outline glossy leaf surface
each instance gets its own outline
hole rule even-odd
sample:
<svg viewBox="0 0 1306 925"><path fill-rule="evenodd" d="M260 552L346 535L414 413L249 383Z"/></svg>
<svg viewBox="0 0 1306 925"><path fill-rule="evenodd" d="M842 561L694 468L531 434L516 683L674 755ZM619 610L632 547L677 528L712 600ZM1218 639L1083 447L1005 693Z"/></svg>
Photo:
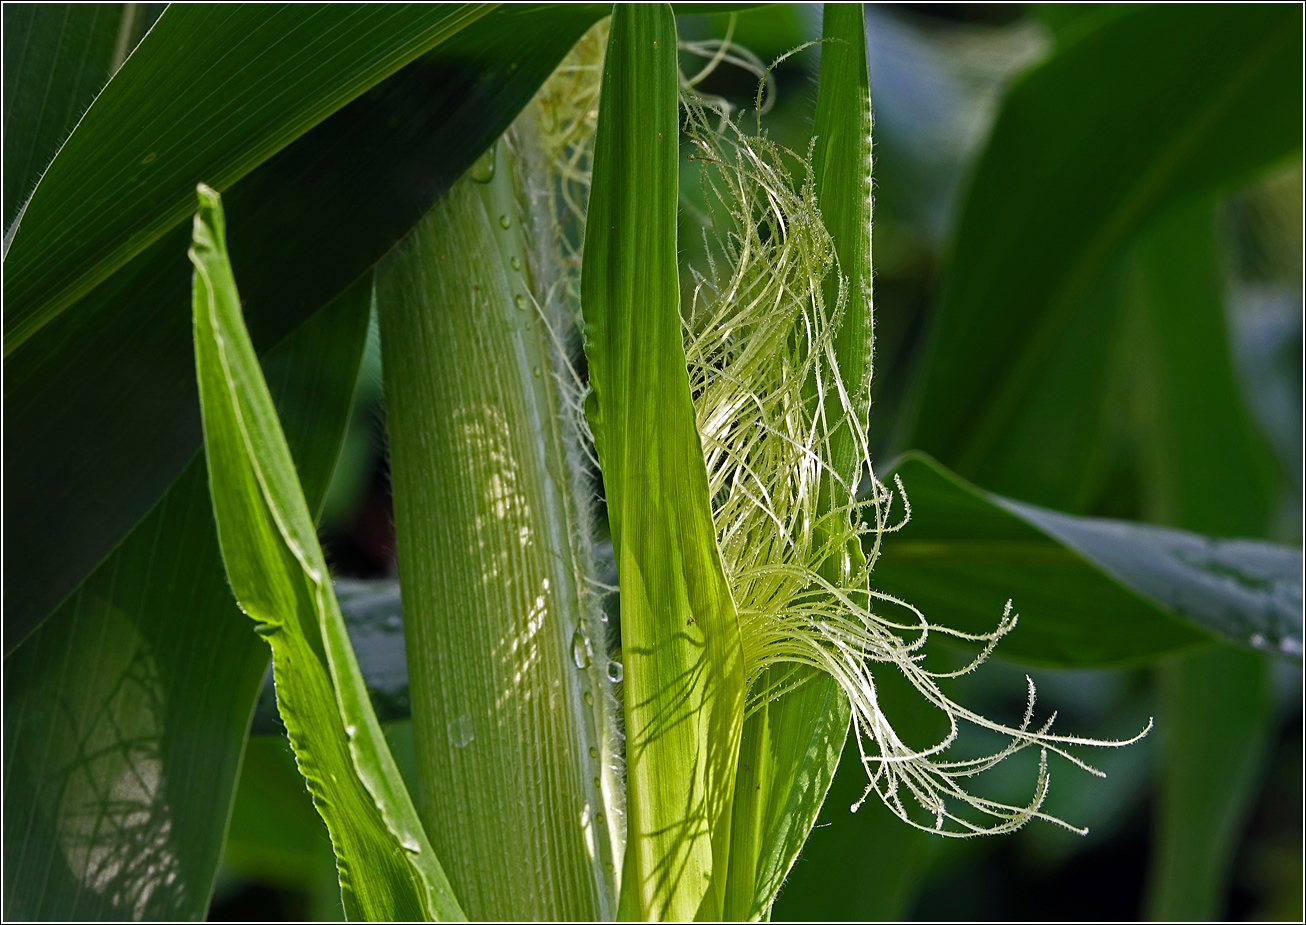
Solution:
<svg viewBox="0 0 1306 925"><path fill-rule="evenodd" d="M178 226L5 360L6 435L25 451L6 460L5 530L29 539L6 550L5 651L12 651L109 552L160 497L199 448L200 436L191 352L191 322L185 311L190 283L183 260L189 231ZM488 15L328 119L233 186L224 201L233 219L230 248L241 278L248 322L256 347L264 353L357 279L416 223L448 186L499 136L582 33L605 11L580 4L573 8L509 7Z"/></svg>
<svg viewBox="0 0 1306 925"><path fill-rule="evenodd" d="M1195 645L1216 635L1247 646L1277 649L1289 657L1301 651L1300 552L1274 544L1243 540L1215 540L1190 532L1143 524L1070 516L977 490L923 455L910 453L892 469L902 478L912 505L912 520L902 531L887 538L875 575L877 588L912 602L936 622L971 632L991 631L1009 597L1020 615L1019 626L1001 643L1001 655L1045 664L1089 666L1133 662Z"/></svg>
<svg viewBox="0 0 1306 925"><path fill-rule="evenodd" d="M34 188L40 176L92 101L149 25L148 4L12 4L4 12L4 151L3 222L7 232Z"/></svg>
<svg viewBox="0 0 1306 925"><path fill-rule="evenodd" d="M194 183L204 177L223 190L344 104L487 12L489 4L402 6L174 6L160 18L129 65L119 70L41 179L6 255L5 356L189 214Z"/></svg>

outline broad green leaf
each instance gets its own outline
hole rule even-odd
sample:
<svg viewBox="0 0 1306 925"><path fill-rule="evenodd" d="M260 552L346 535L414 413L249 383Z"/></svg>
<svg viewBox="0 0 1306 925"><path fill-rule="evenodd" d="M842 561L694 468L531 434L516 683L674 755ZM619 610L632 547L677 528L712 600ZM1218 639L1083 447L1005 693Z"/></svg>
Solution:
<svg viewBox="0 0 1306 925"><path fill-rule="evenodd" d="M1148 919L1164 921L1215 920L1225 916L1226 894L1233 857L1270 743L1273 699L1265 656L1221 646L1169 661L1160 668L1161 703L1157 723L1163 739L1159 814L1147 906Z"/></svg>
<svg viewBox="0 0 1306 925"><path fill-rule="evenodd" d="M965 200L925 362L920 371L912 436L907 440L987 488L1037 503L1068 507L1081 503L1098 461L1090 450L1106 397L1095 374L1078 383L1058 351L1074 348L1080 327L1094 324L1095 305L1129 242L1164 208L1187 197L1229 187L1299 148L1301 120L1301 29L1295 10L1276 6L1151 6L1135 8L1089 32L1019 81L1008 94ZM1045 409L1040 427L1029 424L1031 408ZM1088 405L1089 413L1067 410L1071 401Z"/></svg>
<svg viewBox="0 0 1306 925"><path fill-rule="evenodd" d="M1194 627L1230 642L1298 660L1302 657L1302 591L1300 550L1259 540L1213 538L1192 532L1133 522L1073 516L1002 498L1001 505L1102 570L1106 575Z"/></svg>
<svg viewBox="0 0 1306 925"><path fill-rule="evenodd" d="M1301 657L1300 551L1249 540L1217 540L1171 528L1067 515L993 495L971 486L922 454L908 454L892 468L903 480L913 511L909 525L886 538L874 577L877 588L915 604L935 623L970 632L991 632L1009 598L1020 615L1018 627L1000 643L1002 656L1051 665L1084 666L1136 662L1192 647L1216 635L1243 644Z"/></svg>
<svg viewBox="0 0 1306 925"><path fill-rule="evenodd" d="M631 918L714 919L722 916L728 858L731 803L743 716L744 671L738 621L716 544L702 446L696 429L680 326L676 239L678 121L676 31L668 6L620 5L614 11L604 70L582 270L582 294L591 395L586 404L601 466L620 584L627 770L627 845L621 883L621 916Z"/></svg>
<svg viewBox="0 0 1306 925"><path fill-rule="evenodd" d="M158 13L150 4L60 4L9 4L4 10L4 90L3 105L4 147L3 220L8 231L43 172L79 119Z"/></svg>
<svg viewBox="0 0 1306 925"><path fill-rule="evenodd" d="M191 345L191 321L185 310L191 281L182 260L190 231L180 225L49 325L5 361L6 432L11 445L24 447L6 458L5 530L26 540L7 546L5 564L5 646L11 652L124 537L166 490L199 448L200 434ZM504 7L481 19L316 127L235 185L225 197L229 213L239 218L229 242L241 276L251 336L264 353L361 276L425 214L443 191L499 136L567 51L604 10L579 4L575 7ZM147 58L144 45L131 60Z"/></svg>
<svg viewBox="0 0 1306 925"><path fill-rule="evenodd" d="M207 909L254 700L268 661L267 650L235 604L222 567L203 458L197 454L151 513L4 666L4 914L13 919L203 919ZM347 291L264 359L309 503L320 504L339 448L363 345L371 299L369 284Z"/></svg>
<svg viewBox="0 0 1306 925"><path fill-rule="evenodd" d="M331 834L336 853L346 914L353 918L462 919L462 915L431 847L370 705L287 444L245 326L226 247L224 219L218 194L201 184L190 257L195 266L195 347L211 496L226 573L236 599L272 648L279 709L314 801Z"/></svg>
<svg viewBox="0 0 1306 925"><path fill-rule="evenodd" d="M547 302L551 268L529 232L538 228L519 178L544 176L524 151L536 141L515 126L378 267L378 296L387 401L386 414L417 762L422 783L423 820L463 907L473 919L596 920L615 916L620 776L604 627L589 592L578 520L587 517L588 485L569 476L566 406L553 332L533 306Z"/></svg>
<svg viewBox="0 0 1306 925"><path fill-rule="evenodd" d="M178 5L165 11L131 59L101 93L38 184L6 255L5 357L45 325L190 214L192 186L202 176L223 190L337 109L492 9L488 4L389 6Z"/></svg>
<svg viewBox="0 0 1306 925"><path fill-rule="evenodd" d="M860 413L847 420L837 391L822 397L826 415L838 423L830 435L830 465L853 485L862 466L860 446L866 432L871 364L871 115L863 11L859 5L833 4L825 6L819 92L816 106L814 168L822 219L833 239L840 272L828 274L823 284L825 305L838 305L840 286L848 286L844 309L834 345L838 374ZM850 708L836 681L828 674L804 667L802 685L756 711L744 724L735 801L726 918L746 919L765 914L815 822L835 770L848 728ZM828 512L833 500L826 482L816 513Z"/></svg>

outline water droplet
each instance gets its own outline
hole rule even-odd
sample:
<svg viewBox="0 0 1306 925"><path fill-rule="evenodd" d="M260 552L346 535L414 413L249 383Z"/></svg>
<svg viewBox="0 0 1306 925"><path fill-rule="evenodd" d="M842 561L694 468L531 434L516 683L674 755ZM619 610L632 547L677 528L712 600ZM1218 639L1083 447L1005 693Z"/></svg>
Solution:
<svg viewBox="0 0 1306 925"><path fill-rule="evenodd" d="M599 755L599 752L597 748L593 746L591 746L588 751L591 758L594 759L598 759Z"/></svg>
<svg viewBox="0 0 1306 925"><path fill-rule="evenodd" d="M511 227L511 219L505 214L501 214L499 217L499 224L503 229L507 229Z"/></svg>
<svg viewBox="0 0 1306 925"><path fill-rule="evenodd" d="M610 681L617 684L623 680L624 670L622 663L614 660L608 662L607 671L607 675Z"/></svg>
<svg viewBox="0 0 1306 925"><path fill-rule="evenodd" d="M466 748L474 739L475 735L474 724L469 714L460 714L449 724L449 734L451 743L457 748Z"/></svg>
<svg viewBox="0 0 1306 925"><path fill-rule="evenodd" d="M601 789L601 780L596 776L593 780L593 784L596 789Z"/></svg>
<svg viewBox="0 0 1306 925"><path fill-rule="evenodd" d="M532 373L535 378L541 378L541 369L538 365L533 367Z"/></svg>
<svg viewBox="0 0 1306 925"><path fill-rule="evenodd" d="M348 724L345 728L346 733L348 737L352 739L356 735L357 729L356 725L352 724Z"/></svg>
<svg viewBox="0 0 1306 925"><path fill-rule="evenodd" d="M572 646L572 655L574 663L578 669L584 669L588 667L590 661L589 648L589 642L583 630L578 628L573 635Z"/></svg>
<svg viewBox="0 0 1306 925"><path fill-rule="evenodd" d="M605 823L605 817L603 813L597 813L595 817L596 823L601 825Z"/></svg>
<svg viewBox="0 0 1306 925"><path fill-rule="evenodd" d="M402 619L400 615L396 614L392 614L386 617L385 622L386 627L393 630L401 629L402 625Z"/></svg>
<svg viewBox="0 0 1306 925"><path fill-rule="evenodd" d="M614 866L612 860L605 860L603 867L608 871L614 871Z"/></svg>
<svg viewBox="0 0 1306 925"><path fill-rule="evenodd" d="M510 260L510 265L512 269L516 271L520 271L521 267L521 263L519 259L514 255Z"/></svg>
<svg viewBox="0 0 1306 925"><path fill-rule="evenodd" d="M525 311L527 310L527 302L526 298L523 294L519 294L514 297L514 303L518 310Z"/></svg>
<svg viewBox="0 0 1306 925"><path fill-rule="evenodd" d="M1260 633L1253 633L1251 636L1249 641L1252 647L1260 649L1266 647L1266 637Z"/></svg>
<svg viewBox="0 0 1306 925"><path fill-rule="evenodd" d="M405 835L401 841L402 847L410 853L418 854L422 851L420 843L413 835Z"/></svg>
<svg viewBox="0 0 1306 925"><path fill-rule="evenodd" d="M490 146L477 160L469 171L469 175L472 180L479 183L487 183L494 177L495 169L497 144Z"/></svg>
<svg viewBox="0 0 1306 925"><path fill-rule="evenodd" d="M591 692L587 690L583 695L583 699L587 705L593 705L593 697Z"/></svg>

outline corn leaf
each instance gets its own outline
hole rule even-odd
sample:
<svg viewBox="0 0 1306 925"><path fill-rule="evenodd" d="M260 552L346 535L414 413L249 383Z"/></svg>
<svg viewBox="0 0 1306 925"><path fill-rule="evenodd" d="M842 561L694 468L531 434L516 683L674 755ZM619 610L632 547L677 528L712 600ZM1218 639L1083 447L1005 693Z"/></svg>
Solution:
<svg viewBox="0 0 1306 925"><path fill-rule="evenodd" d="M121 69L91 107L37 186L5 259L7 293L4 327L6 357L58 314L187 216L196 176L212 177L222 190L356 96L489 11L489 4L319 7L308 15L298 6L214 6L182 4L163 13L128 66ZM69 207L85 198L91 189L90 206Z"/></svg>
<svg viewBox="0 0 1306 925"><path fill-rule="evenodd" d="M191 282L185 263L176 259L188 246L190 229L179 225L5 359L4 380L7 437L24 451L6 458L5 530L27 541L6 547L4 636L9 653L122 541L197 453L200 434L188 313L177 309L188 302ZM604 10L588 6L505 7L487 15L342 109L239 181L224 196L229 215L238 216L228 243L241 275L247 320L256 348L264 354L359 278L423 216L446 188L499 136L575 42ZM144 66L153 53L147 43L134 53L128 66ZM194 128L184 121L172 129L182 134Z"/></svg>
<svg viewBox="0 0 1306 925"><path fill-rule="evenodd" d="M830 465L853 485L863 464L859 447L866 431L871 367L871 201L870 197L871 119L864 19L860 5L830 4L824 8L820 79L815 118L814 169L822 218L834 242L840 273L830 273L823 282L825 305L838 305L841 286L848 288L833 348L842 384L859 408L849 419L835 391L823 397L827 419L837 422L829 437ZM847 700L832 676L803 666L796 672L802 684L753 713L744 726L733 826L727 918L755 918L765 914L814 824L840 758L851 714ZM824 483L817 516L831 510L830 481ZM768 669L775 675L792 666Z"/></svg>
<svg viewBox="0 0 1306 925"><path fill-rule="evenodd" d="M1218 638L1299 660L1302 649L1300 550L1254 540L1220 540L1180 530L1132 522L1073 516L1000 497L971 486L923 454L912 453L897 462L891 470L901 477L912 505L912 519L902 531L886 537L876 572L878 588L915 604L935 622L970 632L990 632L1009 598L1020 615L1018 627L1002 641L999 651L1003 656L1047 665L1082 666L1136 663Z"/></svg>
<svg viewBox="0 0 1306 925"><path fill-rule="evenodd" d="M300 766L335 846L346 914L353 918L462 919L462 914L434 854L369 703L286 442L241 315L239 299L226 250L225 225L218 194L201 185L191 257L195 267L195 348L212 502L227 576L237 600L272 648L279 706Z"/></svg>
<svg viewBox="0 0 1306 925"><path fill-rule="evenodd" d="M1077 511L1093 500L1106 473L1100 438L1108 407L1104 359L1119 298L1109 291L1121 259L1140 232L1173 203L1229 188L1301 148L1301 28L1296 11L1280 6L1214 6L1136 6L1087 32L1012 86L973 177L960 217L927 353L919 372L913 430L902 445L921 449L981 486L1028 502Z"/></svg>
<svg viewBox="0 0 1306 925"><path fill-rule="evenodd" d="M152 19L145 4L13 4L3 10L4 40L4 146L3 217L5 230L10 228L49 162L93 100L148 27Z"/></svg>
<svg viewBox="0 0 1306 925"><path fill-rule="evenodd" d="M513 130L438 205L378 268L378 297L387 399L387 421L417 761L421 772L423 819L464 908L474 919L596 920L616 915L620 788L604 629L586 583L578 521L589 513L575 505L591 489L571 479L553 335L532 304L549 285L522 228L532 226L517 185L524 141Z"/></svg>
<svg viewBox="0 0 1306 925"><path fill-rule="evenodd" d="M204 919L208 907L255 695L268 663L268 651L234 602L222 567L203 457L197 455L152 511L30 639L4 663L4 917L23 920ZM311 508L320 505L339 451L366 334L371 298L371 283L345 292L266 357L263 364Z"/></svg>
<svg viewBox="0 0 1306 925"><path fill-rule="evenodd" d="M604 72L582 270L582 300L592 395L586 403L602 470L621 590L627 777L627 846L621 886L621 915L632 918L711 919L722 916L729 845L730 813L743 711L743 664L738 622L716 545L702 446L696 429L680 328L676 240L678 119L676 34L672 12L664 5L619 5L614 11Z"/></svg>

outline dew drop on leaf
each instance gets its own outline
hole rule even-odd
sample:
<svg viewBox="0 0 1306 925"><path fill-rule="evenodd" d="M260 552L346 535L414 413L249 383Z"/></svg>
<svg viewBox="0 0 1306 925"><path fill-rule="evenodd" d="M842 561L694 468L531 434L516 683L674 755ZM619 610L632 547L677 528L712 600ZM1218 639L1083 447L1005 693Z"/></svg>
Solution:
<svg viewBox="0 0 1306 925"><path fill-rule="evenodd" d="M495 172L496 152L497 144L489 147L475 162L469 172L470 179L479 183L488 183L493 177Z"/></svg>
<svg viewBox="0 0 1306 925"><path fill-rule="evenodd" d="M572 655L573 661L577 668L584 669L588 667L590 661L589 650L589 642L583 630L578 628L573 635L572 646Z"/></svg>

